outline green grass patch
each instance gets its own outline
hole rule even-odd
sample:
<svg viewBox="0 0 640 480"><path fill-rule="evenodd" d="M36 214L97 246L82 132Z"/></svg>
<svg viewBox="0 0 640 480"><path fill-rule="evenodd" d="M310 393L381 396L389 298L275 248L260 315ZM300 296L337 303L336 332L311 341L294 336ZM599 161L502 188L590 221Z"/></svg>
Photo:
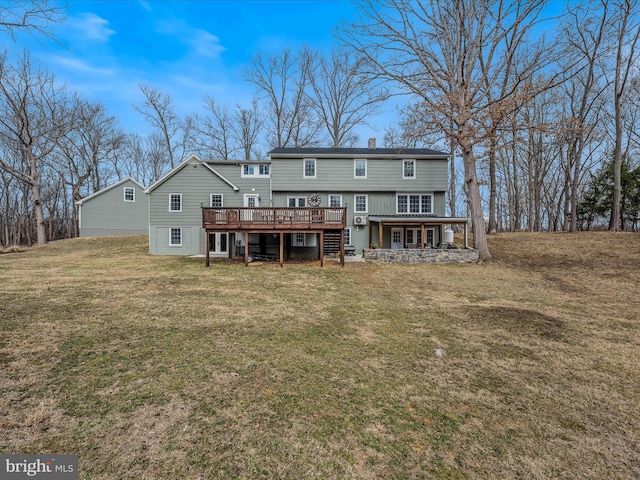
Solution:
<svg viewBox="0 0 640 480"><path fill-rule="evenodd" d="M640 476L637 447L640 436L640 367L638 322L639 236L627 234L542 235L514 234L489 238L496 260L484 265L424 265L396 266L349 263L343 268L329 261L323 269L316 263L244 265L218 261L205 269L204 259L147 256L145 238L75 239L0 257L0 453L77 453L80 460L80 479L195 478L217 479L328 478L342 479L599 478L632 478Z"/></svg>

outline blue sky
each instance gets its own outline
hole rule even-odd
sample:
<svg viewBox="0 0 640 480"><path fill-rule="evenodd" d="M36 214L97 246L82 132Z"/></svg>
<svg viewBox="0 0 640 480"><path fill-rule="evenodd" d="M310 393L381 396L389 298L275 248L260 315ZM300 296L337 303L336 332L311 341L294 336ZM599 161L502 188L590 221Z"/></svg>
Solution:
<svg viewBox="0 0 640 480"><path fill-rule="evenodd" d="M232 1L214 0L185 1L133 0L89 1L69 0L68 19L55 30L61 46L49 41L37 41L27 35L19 35L14 43L7 35L0 36L0 48L8 50L13 59L26 46L30 49L32 61L55 75L58 81L79 92L88 100L102 103L112 115L116 116L125 130L146 134L149 130L142 117L131 105L143 101L137 85L143 83L171 95L178 113L185 114L201 110L202 98L208 95L232 107L235 103L248 104L255 90L254 86L239 79L239 72L257 53L276 54L287 48L296 51L304 44L316 49L329 51L336 43L332 35L341 20L353 20L358 16L355 2L347 0ZM375 133L381 139L384 131ZM361 143L366 142L367 131Z"/></svg>

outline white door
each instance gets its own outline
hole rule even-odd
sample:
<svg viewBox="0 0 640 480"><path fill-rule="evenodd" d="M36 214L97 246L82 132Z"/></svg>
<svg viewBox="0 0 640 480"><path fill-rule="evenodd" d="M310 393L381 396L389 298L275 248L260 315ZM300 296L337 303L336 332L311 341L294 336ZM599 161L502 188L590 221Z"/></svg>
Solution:
<svg viewBox="0 0 640 480"><path fill-rule="evenodd" d="M211 256L223 257L227 257L229 252L228 239L228 233L219 233L209 233L209 250Z"/></svg>
<svg viewBox="0 0 640 480"><path fill-rule="evenodd" d="M403 249L403 232L402 228L392 228L391 231L391 248L394 249Z"/></svg>
<svg viewBox="0 0 640 480"><path fill-rule="evenodd" d="M259 207L259 196L256 194L244 194L244 207L253 208ZM243 216L242 220L246 221L250 221L254 220L254 210L243 210Z"/></svg>

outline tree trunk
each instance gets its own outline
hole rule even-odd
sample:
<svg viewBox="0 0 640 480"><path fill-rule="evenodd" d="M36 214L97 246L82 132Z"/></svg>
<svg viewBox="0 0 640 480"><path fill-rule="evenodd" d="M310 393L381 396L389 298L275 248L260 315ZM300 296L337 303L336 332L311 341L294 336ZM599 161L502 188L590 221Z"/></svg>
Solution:
<svg viewBox="0 0 640 480"><path fill-rule="evenodd" d="M479 261L481 262L492 259L488 249L486 231L478 180L477 176L476 161L471 145L462 138L459 142L462 149L463 160L465 169L465 181L472 224L473 242L474 249L478 250L479 254Z"/></svg>

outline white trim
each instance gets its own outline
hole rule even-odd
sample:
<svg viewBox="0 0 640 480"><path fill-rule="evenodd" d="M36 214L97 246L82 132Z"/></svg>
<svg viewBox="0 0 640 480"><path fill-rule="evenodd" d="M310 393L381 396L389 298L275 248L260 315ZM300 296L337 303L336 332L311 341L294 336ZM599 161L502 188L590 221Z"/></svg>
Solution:
<svg viewBox="0 0 640 480"><path fill-rule="evenodd" d="M138 187L143 191L145 190L145 187L131 177L126 178L121 180L103 189L75 202L76 205L81 205L85 202L108 191L120 186L130 180L134 185Z"/></svg>
<svg viewBox="0 0 640 480"><path fill-rule="evenodd" d="M317 178L317 163L316 158L303 158L303 165L302 163L303 171L303 178L313 178L313 179ZM306 167L307 161L312 161L313 163L313 175L306 175Z"/></svg>
<svg viewBox="0 0 640 480"><path fill-rule="evenodd" d="M368 175L368 163L366 158L354 158L354 179L366 179ZM364 162L364 176L361 176L357 175L357 166L358 162Z"/></svg>
<svg viewBox="0 0 640 480"><path fill-rule="evenodd" d="M368 213L368 194L354 194L354 213L360 213L360 214L364 213ZM357 197L359 197L360 196L365 197L365 210L357 210Z"/></svg>
<svg viewBox="0 0 640 480"><path fill-rule="evenodd" d="M172 213L177 213L182 212L183 208L181 207L183 206L182 193L169 193L169 202L168 211ZM177 210L172 209L172 197L175 196L179 196L180 202L180 208Z"/></svg>
<svg viewBox="0 0 640 480"><path fill-rule="evenodd" d="M224 205L224 195L221 193L211 193L210 196L210 207L217 208L222 208ZM213 204L213 196L220 196L220 202L222 204L218 207L214 207Z"/></svg>
<svg viewBox="0 0 640 480"><path fill-rule="evenodd" d="M434 210L434 194L431 192L425 192L421 193L396 193L396 215L410 215L433 214ZM419 212L410 212L410 196L419 196ZM407 196L407 212L399 212L399 196ZM430 201L430 211L422 211L422 196L429 196L431 200Z"/></svg>
<svg viewBox="0 0 640 480"><path fill-rule="evenodd" d="M127 186L123 187L123 201L126 202L131 203L135 203L135 187L132 187ZM132 199L127 199L127 191L128 189L132 190Z"/></svg>
<svg viewBox="0 0 640 480"><path fill-rule="evenodd" d="M405 179L410 179L412 180L417 178L417 163L416 159L403 159L402 162L402 178ZM413 176L405 176L405 162L412 162L413 164Z"/></svg>
<svg viewBox="0 0 640 480"><path fill-rule="evenodd" d="M183 229L179 227L170 227L169 230L169 247L181 247L183 244ZM177 244L172 243L173 237L172 232L173 234L173 230L178 230L179 232L180 238L180 242L181 243Z"/></svg>
<svg viewBox="0 0 640 480"><path fill-rule="evenodd" d="M241 170L241 178L270 178L270 164L243 163L240 164ZM244 174L245 167L257 167L259 168L253 168L254 173ZM269 168L269 174L260 173L260 169L265 166ZM256 172L257 169L257 173Z"/></svg>
<svg viewBox="0 0 640 480"><path fill-rule="evenodd" d="M342 207L342 194L329 194L328 197L328 205L331 209L332 208ZM331 205L331 197L339 197L339 203L337 206L333 205Z"/></svg>
<svg viewBox="0 0 640 480"><path fill-rule="evenodd" d="M259 202L260 198L259 194L244 194L244 204L243 202L244 207L249 207L248 203L248 199L251 198L255 198L256 201L254 206L249 208L258 208L259 206Z"/></svg>
<svg viewBox="0 0 640 480"><path fill-rule="evenodd" d="M293 208L300 207L299 202L300 199L304 200L304 207L308 207L307 196L301 195L299 196L287 196L287 208ZM295 201L296 205L294 207L290 207L289 202L291 199L295 199Z"/></svg>

